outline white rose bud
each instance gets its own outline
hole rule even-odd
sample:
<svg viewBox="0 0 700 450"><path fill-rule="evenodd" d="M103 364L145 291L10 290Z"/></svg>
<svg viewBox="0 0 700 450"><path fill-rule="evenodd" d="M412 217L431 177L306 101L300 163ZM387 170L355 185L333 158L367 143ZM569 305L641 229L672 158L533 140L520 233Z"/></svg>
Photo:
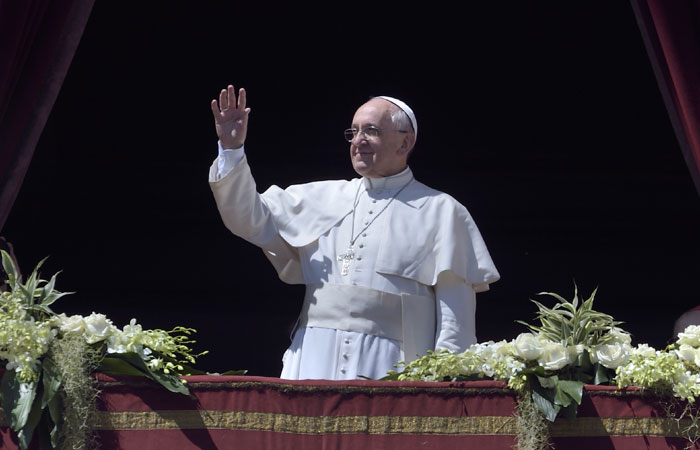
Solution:
<svg viewBox="0 0 700 450"><path fill-rule="evenodd" d="M531 333L522 333L515 339L514 343L515 353L520 357L527 361L538 360L542 355L544 350L536 336Z"/></svg>
<svg viewBox="0 0 700 450"><path fill-rule="evenodd" d="M563 344L554 342L545 342L543 349L543 353L537 362L547 370L558 370L570 363L570 355L567 349Z"/></svg>

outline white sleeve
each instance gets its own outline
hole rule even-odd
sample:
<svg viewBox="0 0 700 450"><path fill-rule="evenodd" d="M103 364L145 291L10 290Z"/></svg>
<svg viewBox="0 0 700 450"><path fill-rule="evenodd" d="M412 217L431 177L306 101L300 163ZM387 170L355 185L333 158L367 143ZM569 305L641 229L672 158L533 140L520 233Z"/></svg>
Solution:
<svg viewBox="0 0 700 450"><path fill-rule="evenodd" d="M209 177L209 183L222 219L227 228L236 235L254 244L266 251L287 260L298 260L298 254L297 250L288 245L280 235L270 210L256 189L256 184L245 156L219 180L215 179L218 169L218 160L210 166Z"/></svg>
<svg viewBox="0 0 700 450"><path fill-rule="evenodd" d="M216 161L217 167L217 172L210 181L217 181L223 178L243 159L244 154L244 145L236 149L224 149L219 140L218 145L218 156Z"/></svg>
<svg viewBox="0 0 700 450"><path fill-rule="evenodd" d="M476 293L472 286L465 283L465 281L450 271L440 273L435 287L436 301L436 317L437 321L435 350L446 349L456 352L463 352L471 345L477 342L475 332Z"/></svg>

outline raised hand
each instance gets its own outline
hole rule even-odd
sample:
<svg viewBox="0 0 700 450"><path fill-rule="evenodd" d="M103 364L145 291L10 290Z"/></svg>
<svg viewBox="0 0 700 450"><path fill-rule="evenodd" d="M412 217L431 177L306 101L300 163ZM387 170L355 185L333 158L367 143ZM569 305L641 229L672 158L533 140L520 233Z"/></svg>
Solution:
<svg viewBox="0 0 700 450"><path fill-rule="evenodd" d="M219 102L215 98L211 103L211 107L214 117L217 134L223 148L227 149L240 148L244 143L247 132L248 117L251 109L246 107L246 92L244 88L239 89L238 99L236 99L235 91L233 86L229 85L227 88L222 90L219 96Z"/></svg>

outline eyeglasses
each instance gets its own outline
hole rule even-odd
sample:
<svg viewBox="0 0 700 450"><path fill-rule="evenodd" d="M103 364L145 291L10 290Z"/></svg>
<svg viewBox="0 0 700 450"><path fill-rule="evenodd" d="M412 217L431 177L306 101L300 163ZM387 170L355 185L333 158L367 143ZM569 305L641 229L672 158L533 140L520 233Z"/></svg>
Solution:
<svg viewBox="0 0 700 450"><path fill-rule="evenodd" d="M358 128L349 128L344 131L344 137L348 142L352 142L358 134L363 134L367 140L371 140L376 139L380 134L382 130L373 126L369 126L361 130L356 129ZM407 131L401 130L392 130L401 133L407 133Z"/></svg>

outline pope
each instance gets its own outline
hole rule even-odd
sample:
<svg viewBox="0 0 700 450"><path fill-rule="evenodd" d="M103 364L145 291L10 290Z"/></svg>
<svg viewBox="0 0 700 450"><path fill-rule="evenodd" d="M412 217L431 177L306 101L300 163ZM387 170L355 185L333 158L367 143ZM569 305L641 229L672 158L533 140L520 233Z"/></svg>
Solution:
<svg viewBox="0 0 700 450"><path fill-rule="evenodd" d="M407 162L416 142L418 126L414 111L403 101L387 96L373 97L358 108L344 134L349 144L350 158L358 179L314 182L286 187L273 186L259 194L243 149L250 115L246 91L229 85L211 104L219 145L218 156L210 168L209 181L223 222L232 233L261 248L285 283L306 285L305 299L288 350L284 353L281 379L354 379L360 377L381 378L400 361L410 361L430 350L446 349L460 353L476 342L475 329L476 293L485 291L500 277L480 233L468 210L451 196L418 182Z"/></svg>

